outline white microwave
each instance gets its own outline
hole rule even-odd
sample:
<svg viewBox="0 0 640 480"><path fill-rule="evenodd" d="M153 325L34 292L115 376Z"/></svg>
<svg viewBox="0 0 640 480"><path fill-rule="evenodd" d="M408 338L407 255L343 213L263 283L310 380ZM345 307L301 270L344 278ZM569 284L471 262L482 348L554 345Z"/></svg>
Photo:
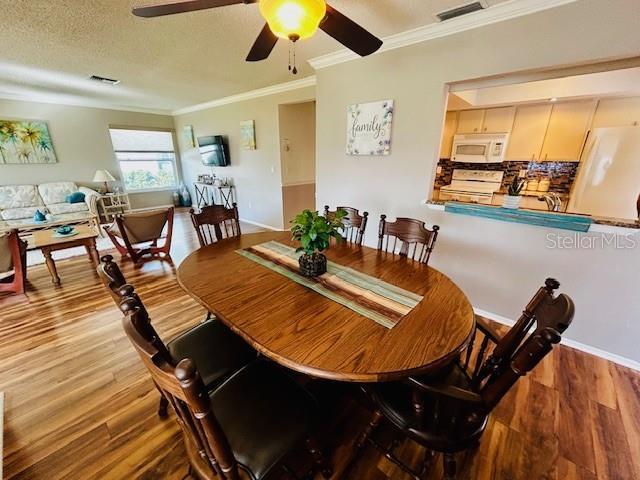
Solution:
<svg viewBox="0 0 640 480"><path fill-rule="evenodd" d="M453 140L452 155L451 160L456 162L479 163L500 163L504 161L509 134L469 134L467 135L455 135Z"/></svg>

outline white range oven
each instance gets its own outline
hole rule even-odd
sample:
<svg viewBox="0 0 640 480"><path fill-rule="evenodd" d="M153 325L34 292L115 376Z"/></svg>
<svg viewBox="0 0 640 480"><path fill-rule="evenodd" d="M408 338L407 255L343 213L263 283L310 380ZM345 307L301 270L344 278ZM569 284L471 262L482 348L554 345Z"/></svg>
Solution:
<svg viewBox="0 0 640 480"><path fill-rule="evenodd" d="M456 162L479 163L500 163L504 161L509 134L470 134L466 135L454 135L451 160Z"/></svg>
<svg viewBox="0 0 640 480"><path fill-rule="evenodd" d="M441 187L438 199L441 201L456 201L491 205L494 193L500 189L504 175L504 171L469 170L459 169L454 169L453 171L451 184Z"/></svg>

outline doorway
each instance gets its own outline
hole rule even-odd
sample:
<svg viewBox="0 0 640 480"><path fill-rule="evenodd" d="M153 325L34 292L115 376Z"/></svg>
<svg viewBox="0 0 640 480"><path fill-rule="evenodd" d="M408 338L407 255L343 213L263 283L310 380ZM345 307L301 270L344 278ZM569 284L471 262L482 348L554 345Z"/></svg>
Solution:
<svg viewBox="0 0 640 480"><path fill-rule="evenodd" d="M300 103L279 105L279 126L282 181L283 221L285 229L289 227L291 220L304 209L315 210L316 206L315 162L316 140L316 122L315 101Z"/></svg>

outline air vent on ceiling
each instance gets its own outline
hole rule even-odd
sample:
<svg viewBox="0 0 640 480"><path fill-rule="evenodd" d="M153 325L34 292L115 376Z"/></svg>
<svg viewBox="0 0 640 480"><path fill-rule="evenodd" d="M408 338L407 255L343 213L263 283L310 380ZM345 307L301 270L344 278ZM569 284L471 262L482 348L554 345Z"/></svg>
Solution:
<svg viewBox="0 0 640 480"><path fill-rule="evenodd" d="M120 80L113 79L99 76L95 75L93 75L88 79L95 81L111 85L116 85L120 83Z"/></svg>
<svg viewBox="0 0 640 480"><path fill-rule="evenodd" d="M487 4L482 1L477 1L467 4L454 8L441 12L437 13L436 16L440 21L445 21L477 11L487 8Z"/></svg>

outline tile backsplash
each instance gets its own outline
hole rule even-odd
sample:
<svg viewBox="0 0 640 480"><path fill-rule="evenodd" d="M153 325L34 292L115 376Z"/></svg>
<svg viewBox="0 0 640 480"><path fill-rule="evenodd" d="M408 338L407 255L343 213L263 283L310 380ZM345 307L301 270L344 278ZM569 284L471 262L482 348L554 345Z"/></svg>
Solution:
<svg viewBox="0 0 640 480"><path fill-rule="evenodd" d="M440 173L436 173L435 187L439 188L451 183L453 169L483 170L496 171L504 171L504 176L502 184L502 188L506 188L518 174L520 170L528 170L527 178L531 178L540 175L550 176L551 180L550 191L568 194L576 175L579 163L575 162L540 162L518 161L507 161L500 163L494 163L482 164L474 163L454 162L448 159L441 159L438 164L441 169Z"/></svg>

